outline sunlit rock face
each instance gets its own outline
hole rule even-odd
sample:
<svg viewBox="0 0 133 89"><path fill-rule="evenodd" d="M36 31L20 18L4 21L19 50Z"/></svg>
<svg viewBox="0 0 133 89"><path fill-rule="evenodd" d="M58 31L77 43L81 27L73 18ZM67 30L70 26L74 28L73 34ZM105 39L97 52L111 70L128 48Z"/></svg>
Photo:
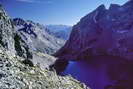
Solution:
<svg viewBox="0 0 133 89"><path fill-rule="evenodd" d="M73 27L71 35L65 46L60 49L55 55L56 56L62 59L72 60L73 59L84 59L88 58L92 56L105 55L117 56L128 59L128 60L132 60L133 58L133 35L133 1L130 1L125 4L121 6L114 4L111 5L109 9L106 9L104 5L99 6L97 9L92 12L81 19L79 23L78 23Z"/></svg>
<svg viewBox="0 0 133 89"><path fill-rule="evenodd" d="M10 54L7 55L15 55L13 56L18 55L21 57L28 59L32 59L32 54L29 50L29 47L28 46L18 34L14 28L14 26L11 19L10 18L6 13L2 7L1 5L0 10L0 45L6 49L8 51L10 51Z"/></svg>
<svg viewBox="0 0 133 89"><path fill-rule="evenodd" d="M14 33L13 24L12 26L11 20L5 12L2 7L1 5L0 8L0 45L7 49L8 50L12 51L13 54L15 54L14 41Z"/></svg>

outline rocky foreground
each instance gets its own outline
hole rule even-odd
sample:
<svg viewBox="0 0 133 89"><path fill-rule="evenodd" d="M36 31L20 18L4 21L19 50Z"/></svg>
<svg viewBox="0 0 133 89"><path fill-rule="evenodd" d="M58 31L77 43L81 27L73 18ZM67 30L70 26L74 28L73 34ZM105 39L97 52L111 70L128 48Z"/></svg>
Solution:
<svg viewBox="0 0 133 89"><path fill-rule="evenodd" d="M29 66L31 65L26 62L22 61L19 60L24 60L24 59L17 56L10 56L6 53L4 49L0 49L0 89L90 89L85 86L85 85L74 79L70 76L64 76L66 77L59 76L55 73L57 72L46 70L48 69L42 70L37 66L31 67Z"/></svg>
<svg viewBox="0 0 133 89"><path fill-rule="evenodd" d="M43 70L39 67L41 65L37 64L35 66L34 62L33 64L34 58L38 58L37 55L43 61L44 59L44 65L49 65L47 64L50 60L55 61L51 59L55 59L56 58L49 56L51 55L45 55L42 53L32 52L29 47L28 45L21 37L17 32L15 29L15 27L10 18L2 8L2 6L0 6L0 89L90 89L85 86L85 85L74 79L70 76L63 76L65 77L59 76L56 73L56 72L48 70L48 68Z"/></svg>

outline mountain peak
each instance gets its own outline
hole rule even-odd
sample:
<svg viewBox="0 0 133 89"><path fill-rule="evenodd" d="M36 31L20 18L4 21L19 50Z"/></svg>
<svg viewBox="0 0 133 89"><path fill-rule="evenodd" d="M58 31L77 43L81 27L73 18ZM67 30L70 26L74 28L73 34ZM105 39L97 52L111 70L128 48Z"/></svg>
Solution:
<svg viewBox="0 0 133 89"><path fill-rule="evenodd" d="M123 55L119 54L120 51L119 51L122 46L122 44L118 42L120 47L117 47L117 41L119 41L121 39L127 39L124 44L131 44L129 40L131 40L132 36L129 34L131 34L132 26L133 21L130 19L133 19L133 11L132 13L133 6L132 4L133 0L121 6L116 4L111 4L110 8L107 10L104 5L101 5L95 10L84 17L73 27L71 36L70 37L70 38L62 49L57 52L57 56L62 57L69 59L78 59L79 57L78 55L83 53L83 54L85 58L84 51L87 50L85 51L89 53L85 56L90 55L98 55L102 54L98 52L96 54L96 51L99 51L104 50L106 54L110 55L114 55L114 54L110 54L109 50L113 51L111 52L113 53L115 48L116 49L118 50L117 56L121 56L128 59L132 59L133 57L128 52L124 51L123 50ZM125 47L128 51L130 45L125 45ZM127 33L129 37L124 38ZM125 55L130 55L128 56L123 56ZM121 35L116 35L116 34L120 34ZM103 40L106 42L102 42ZM69 57L71 58L66 58ZM110 43L109 41L110 39ZM99 48L100 46L100 50ZM101 38L101 41L100 40ZM79 45L76 45L77 44ZM76 55L73 55L74 54Z"/></svg>
<svg viewBox="0 0 133 89"><path fill-rule="evenodd" d="M123 5L123 7L132 7L133 5L133 0L129 0L128 2Z"/></svg>
<svg viewBox="0 0 133 89"><path fill-rule="evenodd" d="M101 11L101 10L105 10L106 8L104 4L101 4L100 6L96 8L96 10Z"/></svg>
<svg viewBox="0 0 133 89"><path fill-rule="evenodd" d="M121 6L117 4L111 4L109 8L109 10L116 9L116 8L120 8Z"/></svg>

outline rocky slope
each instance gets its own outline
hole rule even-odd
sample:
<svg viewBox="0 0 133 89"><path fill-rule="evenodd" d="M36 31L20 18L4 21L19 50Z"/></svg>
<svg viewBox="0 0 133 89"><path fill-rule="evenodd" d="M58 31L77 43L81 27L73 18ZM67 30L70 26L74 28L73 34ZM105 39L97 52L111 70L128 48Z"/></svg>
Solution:
<svg viewBox="0 0 133 89"><path fill-rule="evenodd" d="M34 65L31 60L35 54L41 56L39 55L43 56L44 61L52 59L50 56L45 55L38 53L30 51L29 46L25 41L15 29L15 27L11 20L6 14L0 5L0 89L90 89L83 84L69 76L63 76L65 77L59 76L53 71L49 71L48 69L41 70L39 67L39 63L38 65ZM46 63L47 65L47 62Z"/></svg>
<svg viewBox="0 0 133 89"><path fill-rule="evenodd" d="M7 51L11 51L11 55L19 55L19 56L24 58L27 59L32 59L32 57L31 52L27 49L29 49L28 45L26 44L16 32L14 28L14 26L11 20L7 15L3 9L2 10L2 6L0 6L0 45L6 49Z"/></svg>
<svg viewBox="0 0 133 89"><path fill-rule="evenodd" d="M133 34L133 11L132 13L133 5L133 1L131 0L125 4L121 6L120 6L116 4L112 4L109 9L106 9L104 5L99 6L98 8L81 19L79 23L78 23L73 27L71 35L65 46L60 49L60 50L54 55L63 59L71 60L75 59L87 59L92 56L107 55L114 56L118 56L126 59L131 60L133 59Z"/></svg>
<svg viewBox="0 0 133 89"><path fill-rule="evenodd" d="M47 29L47 28L42 25L38 23L34 23L33 21L29 21L29 20L26 21L20 18L15 18L13 21L15 25L15 29L19 32L18 33L21 37L28 45L31 50L38 52L40 52L48 54L52 54L58 50L58 49L64 45L65 41L62 39L56 37L50 34L49 33Z"/></svg>
<svg viewBox="0 0 133 89"><path fill-rule="evenodd" d="M64 76L66 77L59 76L55 73L57 72L46 70L41 70L38 66L30 67L29 64L25 65L23 61L19 61L24 59L17 56L8 56L5 51L1 46L0 53L0 89L90 89L85 86L85 85L74 79L70 76Z"/></svg>
<svg viewBox="0 0 133 89"><path fill-rule="evenodd" d="M50 34L58 38L60 38L64 40L68 40L69 37L71 32L72 28L71 26L63 25L47 25L45 26L49 29L47 29Z"/></svg>
<svg viewBox="0 0 133 89"><path fill-rule="evenodd" d="M5 49L10 50L11 50L14 55L16 53L14 45L14 32L13 28L12 30L13 26L10 19L2 8L2 6L0 6L0 41L1 47L2 45Z"/></svg>

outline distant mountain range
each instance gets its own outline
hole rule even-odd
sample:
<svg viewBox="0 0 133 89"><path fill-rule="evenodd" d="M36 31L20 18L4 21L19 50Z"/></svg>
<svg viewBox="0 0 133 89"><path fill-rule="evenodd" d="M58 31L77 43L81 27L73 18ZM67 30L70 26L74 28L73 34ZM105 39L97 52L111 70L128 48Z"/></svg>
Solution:
<svg viewBox="0 0 133 89"><path fill-rule="evenodd" d="M60 38L66 40L69 38L72 28L72 26L62 25L46 25L47 30L48 28L49 33L53 35L58 38Z"/></svg>

